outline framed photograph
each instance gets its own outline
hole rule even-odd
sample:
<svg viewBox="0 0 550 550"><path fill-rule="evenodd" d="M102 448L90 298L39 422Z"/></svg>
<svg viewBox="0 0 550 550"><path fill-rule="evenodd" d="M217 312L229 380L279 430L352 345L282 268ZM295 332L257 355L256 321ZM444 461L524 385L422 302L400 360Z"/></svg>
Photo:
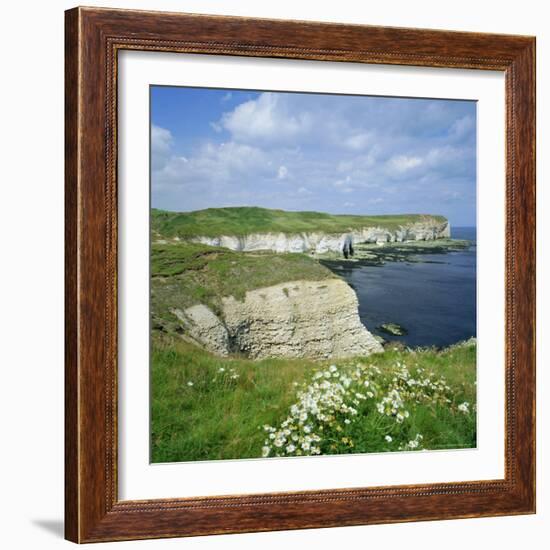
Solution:
<svg viewBox="0 0 550 550"><path fill-rule="evenodd" d="M535 513L535 41L534 37L89 8L66 11L66 538L76 543Z"/></svg>

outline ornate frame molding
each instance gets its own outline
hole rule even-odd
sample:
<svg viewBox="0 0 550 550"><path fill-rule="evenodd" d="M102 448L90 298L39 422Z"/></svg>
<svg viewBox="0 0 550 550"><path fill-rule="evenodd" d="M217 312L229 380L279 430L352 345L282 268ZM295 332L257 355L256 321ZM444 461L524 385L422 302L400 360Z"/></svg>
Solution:
<svg viewBox="0 0 550 550"><path fill-rule="evenodd" d="M193 535L534 513L535 505L535 39L531 37L426 30L88 8L76 8L66 12L66 526L66 537L76 543ZM287 493L131 501L118 501L117 484L117 53L124 49L189 53L289 58L504 71L506 83L506 471L505 479L457 483L330 490Z"/></svg>

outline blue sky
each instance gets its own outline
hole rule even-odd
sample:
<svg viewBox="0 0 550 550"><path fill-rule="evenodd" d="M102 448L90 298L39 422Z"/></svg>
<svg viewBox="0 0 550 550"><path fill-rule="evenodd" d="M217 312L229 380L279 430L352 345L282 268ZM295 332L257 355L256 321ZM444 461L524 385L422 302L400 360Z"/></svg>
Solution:
<svg viewBox="0 0 550 550"><path fill-rule="evenodd" d="M189 211L212 207L250 205L291 210L309 210L355 214L428 213L446 215L454 226L476 225L476 103L463 101L250 91L154 86L151 90L151 194L153 207L175 211Z"/></svg>

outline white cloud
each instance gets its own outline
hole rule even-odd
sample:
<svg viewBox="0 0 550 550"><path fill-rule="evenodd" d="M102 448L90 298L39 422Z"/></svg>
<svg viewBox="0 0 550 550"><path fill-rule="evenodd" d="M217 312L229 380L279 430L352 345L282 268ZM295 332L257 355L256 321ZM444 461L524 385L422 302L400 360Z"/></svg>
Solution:
<svg viewBox="0 0 550 550"><path fill-rule="evenodd" d="M475 129L475 121L473 116L467 115L454 121L451 126L449 133L452 136L459 139L463 137L470 132Z"/></svg>
<svg viewBox="0 0 550 550"><path fill-rule="evenodd" d="M169 159L173 142L173 138L171 132L164 128L152 124L151 129L151 146L152 164L153 170L157 169L162 166Z"/></svg>
<svg viewBox="0 0 550 550"><path fill-rule="evenodd" d="M341 187L350 182L351 181L351 177L349 175L345 177L347 178L341 179L339 179L334 182L334 186L337 187Z"/></svg>
<svg viewBox="0 0 550 550"><path fill-rule="evenodd" d="M188 157L171 155L161 167L153 171L153 184L157 187L184 186L190 190L202 193L206 196L214 189L221 189L225 185L226 192L230 192L231 186L244 185L250 180L263 179L270 171L266 154L259 149L245 144L240 144L233 142L225 142L220 144L206 143L193 155Z"/></svg>
<svg viewBox="0 0 550 550"><path fill-rule="evenodd" d="M348 150L353 153L361 151L365 152L373 146L376 134L369 121L364 119L363 113L357 117L350 107L342 111L334 108L334 98L327 99L323 96L284 93L264 92L254 99L243 102L230 111L224 113L219 120L211 124L216 131L223 129L230 133L232 139L240 142L256 144L260 142L266 145L284 145L288 147L295 145L303 147L312 146L326 146Z"/></svg>
<svg viewBox="0 0 550 550"><path fill-rule="evenodd" d="M310 115L306 112L294 114L289 111L282 96L269 92L261 94L257 99L247 101L237 106L234 110L223 115L219 124L231 133L234 139L246 142L258 140L275 141L282 141L306 133L310 128L311 124Z"/></svg>
<svg viewBox="0 0 550 550"><path fill-rule="evenodd" d="M217 122L210 122L209 124L215 132L220 133L223 131L223 127Z"/></svg>
<svg viewBox="0 0 550 550"><path fill-rule="evenodd" d="M350 160L346 161L341 161L339 162L337 167L338 171L343 172L349 172L353 167L353 162Z"/></svg>
<svg viewBox="0 0 550 550"><path fill-rule="evenodd" d="M426 157L426 160L429 165L434 167L444 165L453 162L458 159L464 156L465 152L463 149L447 145L440 147L430 149Z"/></svg>
<svg viewBox="0 0 550 550"><path fill-rule="evenodd" d="M357 151L364 149L371 143L371 139L372 137L370 133L361 133L348 137L344 142L345 146L352 150Z"/></svg>
<svg viewBox="0 0 550 550"><path fill-rule="evenodd" d="M151 149L154 154L163 153L169 152L173 139L170 131L161 127L152 124L151 131Z"/></svg>
<svg viewBox="0 0 550 550"><path fill-rule="evenodd" d="M288 173L288 169L283 165L281 165L278 169L277 177L280 179L284 179L287 177Z"/></svg>
<svg viewBox="0 0 550 550"><path fill-rule="evenodd" d="M405 172L417 167L421 165L423 161L421 158L416 156L399 155L391 158L389 162L390 168L398 172Z"/></svg>

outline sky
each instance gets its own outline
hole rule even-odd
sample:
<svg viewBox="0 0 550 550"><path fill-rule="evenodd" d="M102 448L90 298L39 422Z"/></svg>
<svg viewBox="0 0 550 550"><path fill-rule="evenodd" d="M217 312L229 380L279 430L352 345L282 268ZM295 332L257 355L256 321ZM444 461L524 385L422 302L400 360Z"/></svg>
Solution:
<svg viewBox="0 0 550 550"><path fill-rule="evenodd" d="M151 198L153 207L173 211L190 211L213 207L236 206L257 206L297 211L305 210L345 214L383 214L416 213L445 215L454 226L476 226L476 102L470 101L254 91L151 86Z"/></svg>

